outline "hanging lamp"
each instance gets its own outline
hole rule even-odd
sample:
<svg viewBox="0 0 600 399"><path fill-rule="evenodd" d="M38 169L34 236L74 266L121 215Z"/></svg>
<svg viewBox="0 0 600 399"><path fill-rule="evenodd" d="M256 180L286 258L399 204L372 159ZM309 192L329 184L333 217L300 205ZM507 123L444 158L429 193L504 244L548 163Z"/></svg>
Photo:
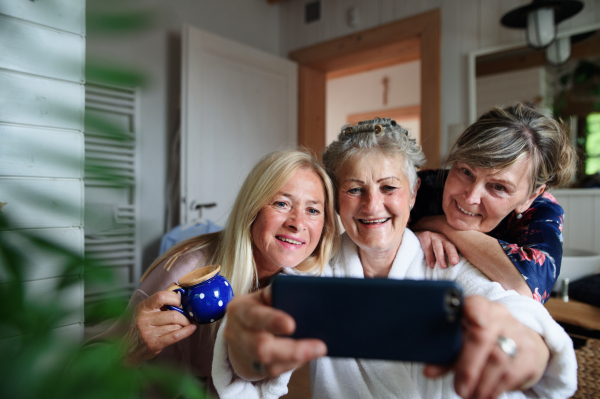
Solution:
<svg viewBox="0 0 600 399"><path fill-rule="evenodd" d="M500 21L502 25L510 28L525 29L527 45L535 49L542 49L547 47L555 41L557 32L557 25L561 22L573 16L582 10L584 5L582 1L578 0L534 0L530 4L514 9L508 12L502 17ZM564 52L565 45L563 44L562 50Z"/></svg>
<svg viewBox="0 0 600 399"><path fill-rule="evenodd" d="M594 35L597 31L590 31L575 35L559 38L558 38L546 48L545 53L547 62L554 66L558 66L564 64L570 56L571 52L571 46L576 43L583 41Z"/></svg>

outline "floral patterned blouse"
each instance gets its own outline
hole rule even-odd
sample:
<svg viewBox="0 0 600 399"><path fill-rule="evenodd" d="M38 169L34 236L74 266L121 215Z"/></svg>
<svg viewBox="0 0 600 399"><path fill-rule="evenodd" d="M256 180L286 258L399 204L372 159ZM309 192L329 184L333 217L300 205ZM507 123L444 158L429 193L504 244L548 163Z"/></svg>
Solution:
<svg viewBox="0 0 600 399"><path fill-rule="evenodd" d="M561 207L550 193L546 192L533 202L530 208L522 214L522 219L517 219L516 213L512 212L503 219L497 227L487 234L497 239L509 258L521 273L532 291L534 299L543 303L547 301L560 272L563 239L562 232L564 213ZM418 173L421 183L415 205L412 211L409 226L426 216L443 215L442 202L444 184L448 174L448 170L425 170Z"/></svg>

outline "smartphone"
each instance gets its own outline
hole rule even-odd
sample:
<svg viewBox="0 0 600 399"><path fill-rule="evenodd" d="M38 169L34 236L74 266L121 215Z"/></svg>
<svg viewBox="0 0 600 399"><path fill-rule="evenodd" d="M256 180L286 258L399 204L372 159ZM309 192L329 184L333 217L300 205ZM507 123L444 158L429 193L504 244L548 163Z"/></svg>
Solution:
<svg viewBox="0 0 600 399"><path fill-rule="evenodd" d="M451 364L460 352L462 339L461 322L463 299L462 290L456 282L441 281L308 277L279 275L272 283L272 306L288 313L295 319L296 329L292 338L316 338L324 341L328 349L328 356L423 362L434 364Z"/></svg>

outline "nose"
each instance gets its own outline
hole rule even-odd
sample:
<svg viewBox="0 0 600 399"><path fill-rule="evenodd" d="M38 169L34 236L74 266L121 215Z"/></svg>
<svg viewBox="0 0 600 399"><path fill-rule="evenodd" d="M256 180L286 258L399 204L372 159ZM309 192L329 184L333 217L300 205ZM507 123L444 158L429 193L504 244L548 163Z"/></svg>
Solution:
<svg viewBox="0 0 600 399"><path fill-rule="evenodd" d="M378 192L372 192L365 196L365 200L362 207L363 212L367 214L377 214L383 207L383 201L382 194Z"/></svg>
<svg viewBox="0 0 600 399"><path fill-rule="evenodd" d="M479 204L481 201L481 192L482 186L481 188L479 184L473 183L468 186L465 191L464 196L466 203L473 205Z"/></svg>
<svg viewBox="0 0 600 399"><path fill-rule="evenodd" d="M287 227L296 232L301 231L305 229L305 217L304 213L302 209L296 208L292 208L284 224Z"/></svg>

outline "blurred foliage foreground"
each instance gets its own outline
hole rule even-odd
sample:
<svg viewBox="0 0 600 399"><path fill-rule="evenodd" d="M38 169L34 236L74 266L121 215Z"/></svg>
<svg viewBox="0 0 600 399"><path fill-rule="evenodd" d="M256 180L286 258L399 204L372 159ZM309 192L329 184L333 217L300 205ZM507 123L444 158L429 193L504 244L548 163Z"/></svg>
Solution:
<svg viewBox="0 0 600 399"><path fill-rule="evenodd" d="M113 342L82 349L82 342L75 338L65 338L65 334L57 334L56 326L61 326L61 320L68 318L71 307L60 295L82 281L73 277L85 272L85 278L109 284L113 278L109 269L100 267L95 262L47 240L31 234L26 230L11 231L11 240L0 239L0 275L3 282L0 286L0 379L0 398L42 398L46 399L57 398L109 398L113 399L141 397L140 393L148 390L159 391L167 397L200 398L205 397L197 381L193 378L166 367L146 365L138 369L127 368L121 363L122 349ZM54 292L41 295L27 291L22 272L30 266L32 248L45 255L64 259L64 274ZM121 300L103 300L92 309L86 309L86 322L117 317L123 312L126 304ZM11 230L8 220L0 213L0 231Z"/></svg>
<svg viewBox="0 0 600 399"><path fill-rule="evenodd" d="M70 291L81 289L83 274L87 283L112 284L113 278L111 270L73 250L59 245L26 229L18 229L0 212L0 399L68 399L72 398L83 399L102 398L119 399L144 397L146 392L161 393L166 397L193 398L204 398L205 394L197 380L176 370L154 365L145 365L137 369L126 368L121 362L122 348L115 342L86 347L82 344L81 330L72 320L81 320L82 304L65 303ZM114 33L139 30L150 23L149 13L93 13L93 6L99 4L106 8L107 3L90 1L88 5L87 22L89 27L88 34L99 31ZM135 86L141 85L141 75L121 68L102 66L88 60L86 67L86 79ZM57 284L44 292L35 292L31 284L24 281L30 280L39 256L54 258L63 267ZM106 299L100 301L91 309L85 309L85 323L92 323L117 317L125 310L125 300ZM123 134L108 121L92 120L96 128L117 137ZM32 207L43 203L35 193L24 193L23 198L33 199ZM76 160L61 160L76 165Z"/></svg>

